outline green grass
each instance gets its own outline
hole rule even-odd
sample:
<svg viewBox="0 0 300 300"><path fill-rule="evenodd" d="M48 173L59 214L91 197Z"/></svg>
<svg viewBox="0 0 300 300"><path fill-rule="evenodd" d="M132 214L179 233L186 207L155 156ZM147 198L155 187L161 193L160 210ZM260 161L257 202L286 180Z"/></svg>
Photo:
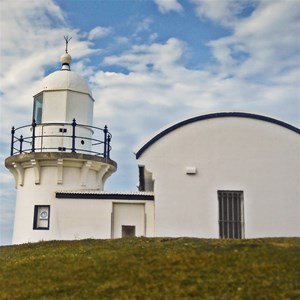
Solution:
<svg viewBox="0 0 300 300"><path fill-rule="evenodd" d="M0 247L0 299L173 299L300 299L300 239L296 238L263 239L245 240L215 240L184 238L173 239L163 238L136 238L132 239L65 241L39 242L41 243Z"/></svg>

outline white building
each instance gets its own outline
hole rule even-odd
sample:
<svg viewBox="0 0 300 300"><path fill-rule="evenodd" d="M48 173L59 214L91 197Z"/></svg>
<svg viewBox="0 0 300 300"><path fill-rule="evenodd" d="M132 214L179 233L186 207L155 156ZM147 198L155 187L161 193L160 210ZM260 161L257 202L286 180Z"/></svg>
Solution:
<svg viewBox="0 0 300 300"><path fill-rule="evenodd" d="M13 244L32 242L43 240L60 240L90 238L115 238L128 235L146 236L154 236L154 197L152 192L120 193L107 193L103 192L105 181L117 168L117 163L110 159L110 143L111 135L108 131L106 126L102 129L93 126L93 110L94 100L87 84L82 77L70 70L71 57L67 53L61 57L62 69L55 72L44 78L34 98L33 109L33 121L30 125L12 129L11 156L6 159L5 164L15 177L17 191L13 239Z"/></svg>
<svg viewBox="0 0 300 300"><path fill-rule="evenodd" d="M238 238L279 237L300 236L300 130L283 122L264 116L246 113L229 112L204 115L187 119L163 129L137 149L136 154L140 171L140 190L155 191L155 236L187 236L213 238L223 237Z"/></svg>
<svg viewBox="0 0 300 300"><path fill-rule="evenodd" d="M139 166L140 184L139 191L132 193L103 192L105 181L117 168L117 163L110 159L110 144L111 136L106 127L102 129L93 126L93 99L91 91L82 77L70 70L71 57L67 53L61 57L62 69L51 74L44 79L34 98L33 123L12 130L11 154L4 163L15 177L17 193L13 239L14 244L44 240L57 240L92 238L116 238L124 236L186 236L212 238L239 238L289 236L300 236L300 130L283 122L263 116L245 113L217 113L187 119L165 128L137 149L136 154Z"/></svg>

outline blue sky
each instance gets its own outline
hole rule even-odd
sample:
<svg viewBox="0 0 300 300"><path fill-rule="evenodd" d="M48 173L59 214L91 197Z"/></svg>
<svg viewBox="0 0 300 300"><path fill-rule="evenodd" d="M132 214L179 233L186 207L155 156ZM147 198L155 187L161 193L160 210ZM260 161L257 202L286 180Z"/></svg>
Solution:
<svg viewBox="0 0 300 300"><path fill-rule="evenodd" d="M297 126L300 119L300 55L300 2L296 0L167 0L23 0L2 0L0 4L0 39L1 137L0 145L1 149L0 234L0 244L10 244L15 202L15 191L13 177L3 166L5 158L9 155L10 129L12 125L19 126L31 123L32 98L41 79L59 68L59 58L64 52L64 35L72 36L69 46L69 52L73 58L72 69L84 76L90 85L95 99L94 124L102 128L106 123L113 135L111 156L118 164L118 171L107 181L106 190L115 191L135 191L138 180L138 168L133 152L139 144L167 124L190 116L219 111L247 111L271 116Z"/></svg>

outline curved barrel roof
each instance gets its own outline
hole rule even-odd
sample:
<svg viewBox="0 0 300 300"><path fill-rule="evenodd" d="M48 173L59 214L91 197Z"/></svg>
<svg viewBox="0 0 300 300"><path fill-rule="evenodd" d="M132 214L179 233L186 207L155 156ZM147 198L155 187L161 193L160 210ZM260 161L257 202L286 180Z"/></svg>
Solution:
<svg viewBox="0 0 300 300"><path fill-rule="evenodd" d="M218 118L231 117L246 118L255 119L275 124L286 128L300 134L300 129L296 127L282 121L269 117L261 115L249 113L241 112L220 112L218 113L214 113L203 115L192 117L181 121L163 129L152 137L141 146L135 151L136 159L137 159L153 144L158 140L164 136L180 127L184 126L191 123L211 119Z"/></svg>

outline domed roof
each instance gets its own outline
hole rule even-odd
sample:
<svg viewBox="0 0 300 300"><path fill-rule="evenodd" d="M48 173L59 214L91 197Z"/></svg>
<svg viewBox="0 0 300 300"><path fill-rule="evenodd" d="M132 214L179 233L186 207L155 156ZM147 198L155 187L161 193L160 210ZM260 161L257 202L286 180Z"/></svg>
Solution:
<svg viewBox="0 0 300 300"><path fill-rule="evenodd" d="M88 94L92 96L91 90L86 82L83 77L74 72L66 70L60 70L54 72L50 74L41 81L41 84L39 92L43 91L56 90L70 90Z"/></svg>
<svg viewBox="0 0 300 300"><path fill-rule="evenodd" d="M149 139L136 149L135 154L137 159L152 145L161 138L173 131L179 128L192 123L201 121L205 120L221 118L245 118L267 122L275 124L290 130L300 135L300 129L284 122L267 116L243 112L220 112L218 113L214 113L203 115L192 117L175 123L167 126L159 131L155 134Z"/></svg>

